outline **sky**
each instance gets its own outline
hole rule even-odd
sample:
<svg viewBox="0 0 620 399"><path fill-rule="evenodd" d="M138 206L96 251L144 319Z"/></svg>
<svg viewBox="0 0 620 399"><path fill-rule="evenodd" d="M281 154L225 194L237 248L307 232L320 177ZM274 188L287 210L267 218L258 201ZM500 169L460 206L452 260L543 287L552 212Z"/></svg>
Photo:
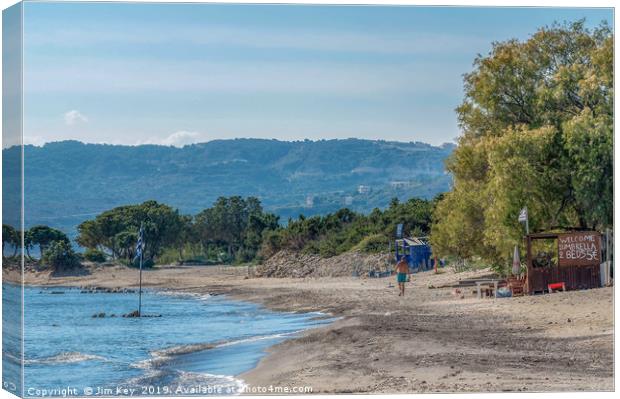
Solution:
<svg viewBox="0 0 620 399"><path fill-rule="evenodd" d="M179 146L216 139L249 137L287 140L349 138L420 141L437 145L455 141L459 134L455 110L463 98L462 75L471 71L475 56L488 53L492 42L515 38L523 40L544 25L583 18L592 27L605 20L612 24L612 9L340 6L276 5L95 3L29 3L24 5L24 142L37 145L52 141L75 139L85 142L136 145L148 143Z"/></svg>

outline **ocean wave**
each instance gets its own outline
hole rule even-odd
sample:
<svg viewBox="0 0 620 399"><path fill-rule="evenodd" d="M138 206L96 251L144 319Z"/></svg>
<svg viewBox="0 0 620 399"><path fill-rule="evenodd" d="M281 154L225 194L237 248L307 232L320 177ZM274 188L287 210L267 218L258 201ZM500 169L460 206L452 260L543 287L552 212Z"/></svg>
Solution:
<svg viewBox="0 0 620 399"><path fill-rule="evenodd" d="M228 341L219 343L214 347L223 347L257 341L274 339L283 338L294 335L305 330L297 330L291 332L272 334L273 335L258 336Z"/></svg>
<svg viewBox="0 0 620 399"><path fill-rule="evenodd" d="M34 359L27 359L23 362L26 364L57 364L76 363L85 361L96 360L105 361L106 359L101 356L90 354L86 354L78 352L63 352L49 357Z"/></svg>
<svg viewBox="0 0 620 399"><path fill-rule="evenodd" d="M187 394L201 394L199 387L204 387L205 384L211 387L215 385L231 389L233 393L240 393L246 386L244 381L235 377L226 375L217 375L205 373L200 373L184 371L179 371L175 383L190 390L182 393ZM190 391L193 388L195 392Z"/></svg>
<svg viewBox="0 0 620 399"><path fill-rule="evenodd" d="M189 344L177 346L151 352L151 355L155 357L169 357L176 356L207 350L216 347L216 345L208 343L200 343L196 344Z"/></svg>
<svg viewBox="0 0 620 399"><path fill-rule="evenodd" d="M7 350L3 350L3 359L15 364L20 365L22 364L22 360L21 356L15 355L11 352Z"/></svg>
<svg viewBox="0 0 620 399"><path fill-rule="evenodd" d="M296 331L244 338L233 340L210 343L186 344L154 351L151 352L151 358L134 363L131 366L135 368L148 369L156 369L164 366L172 361L176 357L217 348L221 347L225 347L257 341L283 338L297 334L304 330L296 330Z"/></svg>
<svg viewBox="0 0 620 399"><path fill-rule="evenodd" d="M155 291L156 294L163 295L171 297L177 297L182 298L189 297L201 300L207 300L213 296L208 293L182 292L184 291L161 290L163 291Z"/></svg>
<svg viewBox="0 0 620 399"><path fill-rule="evenodd" d="M132 378L122 384L122 386L137 388L140 393L142 388L151 386L158 387L166 387L167 391L162 393L168 396L174 395L187 396L223 395L221 394L232 395L240 394L246 386L244 381L233 376L192 372L173 369L163 369L159 370L150 370L140 376Z"/></svg>

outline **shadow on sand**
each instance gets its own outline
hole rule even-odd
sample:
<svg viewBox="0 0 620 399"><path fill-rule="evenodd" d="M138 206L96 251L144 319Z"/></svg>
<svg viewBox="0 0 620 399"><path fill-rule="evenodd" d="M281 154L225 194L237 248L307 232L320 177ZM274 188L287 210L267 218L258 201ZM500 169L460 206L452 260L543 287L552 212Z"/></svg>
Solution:
<svg viewBox="0 0 620 399"><path fill-rule="evenodd" d="M49 275L52 277L76 277L89 275L92 273L87 268L83 267L76 267L76 268L56 270L52 271L53 272Z"/></svg>

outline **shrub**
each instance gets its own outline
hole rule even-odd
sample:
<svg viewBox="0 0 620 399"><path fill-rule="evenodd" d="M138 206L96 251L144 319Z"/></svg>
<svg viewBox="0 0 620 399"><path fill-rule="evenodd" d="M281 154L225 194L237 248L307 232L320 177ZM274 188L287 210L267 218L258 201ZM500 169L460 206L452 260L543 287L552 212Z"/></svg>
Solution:
<svg viewBox="0 0 620 399"><path fill-rule="evenodd" d="M106 256L102 251L95 249L91 249L89 248L84 252L83 257L87 260L93 262L101 263L106 261Z"/></svg>
<svg viewBox="0 0 620 399"><path fill-rule="evenodd" d="M259 253L259 257L265 259L269 258L279 251L282 247L282 234L283 234L281 230L266 230L263 234L262 244Z"/></svg>
<svg viewBox="0 0 620 399"><path fill-rule="evenodd" d="M318 254L322 257L326 258L335 256L343 252L345 252L339 247L338 243L333 240L328 239L324 239L319 242L318 249Z"/></svg>
<svg viewBox="0 0 620 399"><path fill-rule="evenodd" d="M239 250L238 250L235 257L234 262L236 264L241 264L249 262L255 259L257 255L256 251L252 249L243 248Z"/></svg>
<svg viewBox="0 0 620 399"><path fill-rule="evenodd" d="M157 263L161 265L181 264L183 259L180 258L179 252L177 248L165 248L162 252L157 258Z"/></svg>
<svg viewBox="0 0 620 399"><path fill-rule="evenodd" d="M374 253L385 252L388 248L389 243L388 239L385 235L381 234L373 234L362 239L355 247L358 251L369 253Z"/></svg>
<svg viewBox="0 0 620 399"><path fill-rule="evenodd" d="M47 264L57 271L70 269L81 266L78 256L73 250L68 242L62 241L52 241L44 252L42 258L43 262Z"/></svg>
<svg viewBox="0 0 620 399"><path fill-rule="evenodd" d="M150 259L143 259L142 266L143 269L150 268L154 267L155 263L154 260ZM128 265L126 266L138 268L140 267L140 262L139 258L136 258L126 264Z"/></svg>

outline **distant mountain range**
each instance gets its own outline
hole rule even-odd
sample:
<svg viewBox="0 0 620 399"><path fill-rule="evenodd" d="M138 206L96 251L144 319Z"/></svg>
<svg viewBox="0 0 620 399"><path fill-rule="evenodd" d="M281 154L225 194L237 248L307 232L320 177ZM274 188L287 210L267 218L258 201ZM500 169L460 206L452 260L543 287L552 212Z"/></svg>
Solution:
<svg viewBox="0 0 620 399"><path fill-rule="evenodd" d="M181 148L154 145L126 146L99 144L86 144L75 141L54 142L38 147L24 146L26 186L25 193L26 225L47 224L73 233L77 224L103 211L119 205L136 203L152 199L177 207L183 212L194 214L211 205L217 197L235 195L260 197L266 209L281 215L283 222L290 217L328 213L344 206L363 212L387 206L391 198L397 197L403 200L414 196L430 198L449 189L452 177L444 171L444 161L454 148L453 144L434 146L417 142L407 143L353 139L291 142L259 139L214 140ZM19 156L19 146L3 150L6 166ZM5 186L18 177L4 171Z"/></svg>

